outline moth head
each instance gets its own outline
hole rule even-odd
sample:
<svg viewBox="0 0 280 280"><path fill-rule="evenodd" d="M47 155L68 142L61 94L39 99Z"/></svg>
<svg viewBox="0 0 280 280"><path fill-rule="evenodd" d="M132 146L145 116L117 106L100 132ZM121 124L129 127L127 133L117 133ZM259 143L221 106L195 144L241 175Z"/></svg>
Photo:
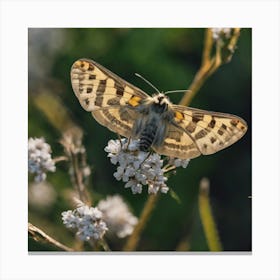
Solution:
<svg viewBox="0 0 280 280"><path fill-rule="evenodd" d="M170 102L168 98L164 93L160 93L153 95L152 100L153 98L153 107L156 112L161 113L166 112L168 109L168 105L169 107Z"/></svg>
<svg viewBox="0 0 280 280"><path fill-rule="evenodd" d="M153 99L154 103L160 105L160 106L164 106L170 104L170 102L167 96L163 93L157 93L159 94L155 94L153 97Z"/></svg>

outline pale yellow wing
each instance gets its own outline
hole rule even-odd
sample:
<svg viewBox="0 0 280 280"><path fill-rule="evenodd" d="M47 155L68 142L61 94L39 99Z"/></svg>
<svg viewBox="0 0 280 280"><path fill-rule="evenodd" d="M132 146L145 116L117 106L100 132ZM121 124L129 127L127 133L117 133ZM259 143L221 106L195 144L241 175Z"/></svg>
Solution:
<svg viewBox="0 0 280 280"><path fill-rule="evenodd" d="M191 159L199 156L201 153L195 142L192 138L191 136L186 133L181 129L171 124L169 124L167 132L167 134L162 145L158 147L153 147L154 150L159 154L182 159Z"/></svg>
<svg viewBox="0 0 280 280"><path fill-rule="evenodd" d="M207 155L215 153L231 145L240 139L247 132L247 124L243 119L234 115L222 113L206 111L178 105L172 105L172 109L174 110L174 114L173 125L188 135L202 154ZM168 134L166 140L171 137ZM190 140L188 140L189 145Z"/></svg>
<svg viewBox="0 0 280 280"><path fill-rule="evenodd" d="M132 109L138 105L149 96L140 89L127 82L110 71L101 65L89 59L78 59L73 65L71 69L71 81L74 92L83 108L88 111L92 112L93 117L101 124L107 127L111 130L121 135L128 137L130 136L133 123L140 116Z"/></svg>
<svg viewBox="0 0 280 280"><path fill-rule="evenodd" d="M125 106L121 107L106 107L101 110L97 110L92 112L93 117L102 125L108 128L108 129L121 135L128 138L132 136L132 130L134 123L137 118L141 117L139 113L130 109Z"/></svg>

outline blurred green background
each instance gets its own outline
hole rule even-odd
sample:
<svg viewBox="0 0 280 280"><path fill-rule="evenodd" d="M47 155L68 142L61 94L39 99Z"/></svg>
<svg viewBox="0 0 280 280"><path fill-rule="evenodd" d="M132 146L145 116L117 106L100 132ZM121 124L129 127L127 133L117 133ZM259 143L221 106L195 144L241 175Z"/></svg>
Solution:
<svg viewBox="0 0 280 280"><path fill-rule="evenodd" d="M131 83L152 94L154 90L133 74L137 71L162 91L181 89L187 89L200 66L203 46L205 29L162 29L156 28L140 29L45 29L30 28L28 33L29 39L29 96L28 129L29 137L44 137L52 147L53 157L63 155L63 149L59 143L61 132L37 106L35 100L41 95L49 96L50 103L44 105L49 109L49 113L54 115L51 99L58 99L61 105L69 113L69 118L84 130L84 144L87 150L88 162L92 170L89 185L95 201L113 194L121 194L138 218L148 195L145 187L142 194L133 195L129 189L124 189L124 183L116 181L113 175L115 168L110 162L104 149L110 139L118 138L112 132L98 124L80 105L71 88L70 69L74 61L80 58L91 58ZM231 147L211 156L202 156L191 161L187 169L178 169L176 175L171 176L168 181L168 186L174 190L181 200L180 204L169 195L162 195L144 232L138 247L139 251L174 251L185 240L185 250L196 251L209 251L199 216L198 205L199 182L204 176L210 180L210 194L211 204L222 244L225 251L251 251L251 198L251 156L251 29L242 29L236 50L231 62L222 66L207 80L194 99L190 106L208 110L235 114L245 119L248 124L248 131L244 137ZM54 191L52 203L29 202L29 221L68 246L72 245L74 235L62 225L61 212L72 208L67 197L72 188L68 173L68 164L64 162L57 165L57 171L46 176ZM29 250L54 250L48 246L41 245L29 239ZM180 92L169 95L173 103L178 103L182 97ZM123 240L118 244L112 244L112 249L119 250ZM30 186L33 179L30 175Z"/></svg>

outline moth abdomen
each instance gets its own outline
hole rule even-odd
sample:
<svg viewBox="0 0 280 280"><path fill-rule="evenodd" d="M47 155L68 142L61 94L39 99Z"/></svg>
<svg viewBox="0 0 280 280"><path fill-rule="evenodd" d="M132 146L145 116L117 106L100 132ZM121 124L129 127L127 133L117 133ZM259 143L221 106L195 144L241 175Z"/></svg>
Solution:
<svg viewBox="0 0 280 280"><path fill-rule="evenodd" d="M145 135L140 138L140 142L139 147L140 151L147 152L151 146L153 141L152 137L149 136L151 135Z"/></svg>
<svg viewBox="0 0 280 280"><path fill-rule="evenodd" d="M146 152L152 145L154 141L156 134L157 129L157 125L155 121L153 119L151 122L147 123L146 127L145 127L140 135L140 139L139 148L140 150Z"/></svg>
<svg viewBox="0 0 280 280"><path fill-rule="evenodd" d="M146 152L151 147L155 137L155 131L149 129L149 127L146 127L140 137L139 149L142 151Z"/></svg>

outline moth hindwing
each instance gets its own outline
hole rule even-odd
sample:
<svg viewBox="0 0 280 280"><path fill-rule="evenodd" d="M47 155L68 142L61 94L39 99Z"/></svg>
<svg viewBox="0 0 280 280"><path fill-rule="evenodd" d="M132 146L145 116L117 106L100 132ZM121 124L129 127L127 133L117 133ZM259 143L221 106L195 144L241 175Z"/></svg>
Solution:
<svg viewBox="0 0 280 280"><path fill-rule="evenodd" d="M184 159L194 158L202 154L206 155L214 153L231 145L240 139L245 133L247 129L247 125L245 121L239 117L229 114L213 112L177 105L172 104L166 96L162 93L157 93L151 97L140 89L127 82L96 62L88 59L79 59L73 65L71 71L71 81L74 92L83 108L92 113L93 117L102 125L114 132L126 137L136 138L140 139L140 150L146 151L151 147L157 152L164 155Z"/></svg>

